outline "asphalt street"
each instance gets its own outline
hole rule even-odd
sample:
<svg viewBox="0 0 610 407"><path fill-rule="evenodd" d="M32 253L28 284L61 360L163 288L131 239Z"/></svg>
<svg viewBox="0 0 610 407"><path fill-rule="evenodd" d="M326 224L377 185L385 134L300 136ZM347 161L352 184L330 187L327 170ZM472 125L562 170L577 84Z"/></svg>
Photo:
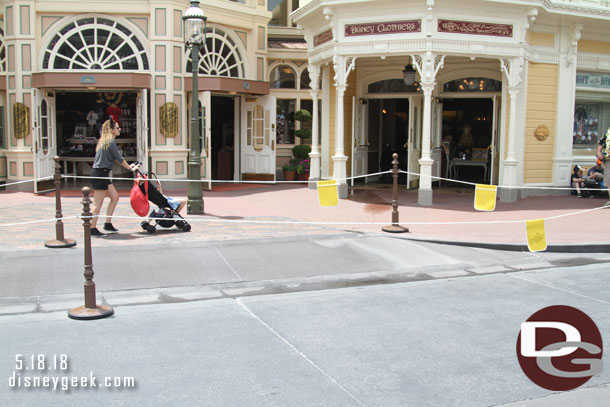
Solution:
<svg viewBox="0 0 610 407"><path fill-rule="evenodd" d="M211 299L377 284L381 284L547 268L564 265L580 265L610 261L610 254L534 253L496 250L412 241L405 238L377 233L345 233L341 235L289 237L278 239L256 239L232 241L183 241L158 245L129 245L93 248L94 280L100 300L111 305L124 305ZM54 311L69 308L82 300L84 277L84 248L80 245L74 248L53 250L46 249L3 252L0 273L3 283L0 287L0 314Z"/></svg>
<svg viewBox="0 0 610 407"><path fill-rule="evenodd" d="M3 380L0 395L4 405L19 406L43 405L50 406L83 405L146 406L189 405L232 406L557 406L603 406L610 397L610 371L606 369L576 391L556 394L536 386L523 374L517 361L515 346L521 323L537 310L553 304L571 305L587 313L596 323L604 339L610 337L610 276L607 264L572 265L568 267L551 267L537 270L488 273L387 284L218 299L171 304L118 306L114 317L87 322L68 319L65 311L0 316L0 376ZM96 377L96 387L62 389L9 387L11 377ZM135 380L135 388L103 387L107 375L113 384L129 376ZM40 371L29 360L45 354L47 369ZM65 369L49 367L54 357L61 359L66 354ZM29 370L16 370L20 354Z"/></svg>

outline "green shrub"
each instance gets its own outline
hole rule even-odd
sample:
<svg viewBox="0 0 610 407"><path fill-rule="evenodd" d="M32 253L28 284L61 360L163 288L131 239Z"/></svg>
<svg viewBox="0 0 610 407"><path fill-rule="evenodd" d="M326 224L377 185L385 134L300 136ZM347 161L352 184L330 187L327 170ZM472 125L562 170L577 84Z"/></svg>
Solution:
<svg viewBox="0 0 610 407"><path fill-rule="evenodd" d="M298 129L300 130L296 130L295 135L297 137L305 139L310 138L311 138L312 134L312 131L309 129Z"/></svg>
<svg viewBox="0 0 610 407"><path fill-rule="evenodd" d="M312 118L311 114L308 110L302 109L297 111L294 115L294 120L301 122L301 128L295 132L295 136L304 139L311 138L312 134L311 129L303 129L303 123L309 122Z"/></svg>
<svg viewBox="0 0 610 407"><path fill-rule="evenodd" d="M292 153L295 158L300 159L305 159L309 157L309 153L311 152L311 146L303 144L299 145L297 145L292 148Z"/></svg>
<svg viewBox="0 0 610 407"><path fill-rule="evenodd" d="M312 117L311 113L307 110L303 109L297 111L294 115L294 119L301 122L306 122L311 121Z"/></svg>

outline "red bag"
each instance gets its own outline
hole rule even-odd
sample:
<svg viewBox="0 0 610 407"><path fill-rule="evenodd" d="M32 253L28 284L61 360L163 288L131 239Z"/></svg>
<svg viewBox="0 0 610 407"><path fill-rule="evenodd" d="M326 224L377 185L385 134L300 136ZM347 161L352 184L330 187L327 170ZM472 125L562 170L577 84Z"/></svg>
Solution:
<svg viewBox="0 0 610 407"><path fill-rule="evenodd" d="M130 197L130 202L133 209L135 213L141 217L147 216L149 211L148 190L148 180L146 175L141 176L139 173L134 181L134 185L131 190ZM145 192L144 193L140 187L140 182L144 182L144 188Z"/></svg>

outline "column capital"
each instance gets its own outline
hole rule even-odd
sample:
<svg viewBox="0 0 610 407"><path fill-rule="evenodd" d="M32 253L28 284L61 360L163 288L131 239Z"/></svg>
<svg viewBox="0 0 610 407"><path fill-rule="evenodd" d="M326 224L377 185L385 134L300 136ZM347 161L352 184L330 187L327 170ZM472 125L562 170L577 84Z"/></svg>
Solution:
<svg viewBox="0 0 610 407"><path fill-rule="evenodd" d="M345 92L347 88L347 85L345 84L335 83L334 86L335 87L337 92L339 92L343 95Z"/></svg>
<svg viewBox="0 0 610 407"><path fill-rule="evenodd" d="M431 96L434 89L436 85L436 82L432 81L433 82L421 82L420 85L421 85L424 96Z"/></svg>

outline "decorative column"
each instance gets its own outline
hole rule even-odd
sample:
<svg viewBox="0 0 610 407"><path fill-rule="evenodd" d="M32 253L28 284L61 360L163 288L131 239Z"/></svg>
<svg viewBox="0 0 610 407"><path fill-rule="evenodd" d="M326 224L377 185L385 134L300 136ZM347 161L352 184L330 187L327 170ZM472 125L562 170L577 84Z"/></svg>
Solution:
<svg viewBox="0 0 610 407"><path fill-rule="evenodd" d="M344 153L344 96L347 86L347 80L350 71L354 69L356 58L336 55L332 58L335 72L334 80L335 79L336 96L335 101L336 108L335 123L335 155L332 157L333 161L333 178L338 180L339 197L343 199L348 198L348 193L346 163L348 158Z"/></svg>
<svg viewBox="0 0 610 407"><path fill-rule="evenodd" d="M430 205L433 203L432 184L431 178L432 174L432 167L434 162L430 155L431 127L432 93L436 85L435 78L439 70L443 67L445 56L439 56L428 51L422 56L418 55L412 56L412 61L420 75L420 83L424 94L422 128L422 148L421 157L419 161L420 167L420 180L418 192L418 205Z"/></svg>
<svg viewBox="0 0 610 407"><path fill-rule="evenodd" d="M522 88L522 82L521 73L523 69L524 61L524 57L518 57L510 60L501 60L501 68L508 80L508 90L510 98L509 127L508 135L507 154L503 166L503 175L501 185L506 186L513 187L517 186L517 168L519 163L515 155L517 133L518 99L519 94ZM518 196L518 192L516 188L500 188L500 200L504 202L515 202Z"/></svg>
<svg viewBox="0 0 610 407"><path fill-rule="evenodd" d="M309 64L308 70L311 81L310 82L310 90L312 97L312 104L313 108L312 117L312 149L310 155L310 179L309 187L314 188L316 181L321 179L321 172L320 174L321 167L320 156L321 158L319 143L319 121L318 98L320 90L319 88L320 66Z"/></svg>
<svg viewBox="0 0 610 407"><path fill-rule="evenodd" d="M576 96L576 75L577 47L583 26L582 23L571 27L562 27L560 35L560 42L559 77L558 81L561 85L558 89L557 101L556 138L553 161L553 185L557 187L562 187L569 185L571 173L572 161L573 126L574 120L574 111Z"/></svg>

